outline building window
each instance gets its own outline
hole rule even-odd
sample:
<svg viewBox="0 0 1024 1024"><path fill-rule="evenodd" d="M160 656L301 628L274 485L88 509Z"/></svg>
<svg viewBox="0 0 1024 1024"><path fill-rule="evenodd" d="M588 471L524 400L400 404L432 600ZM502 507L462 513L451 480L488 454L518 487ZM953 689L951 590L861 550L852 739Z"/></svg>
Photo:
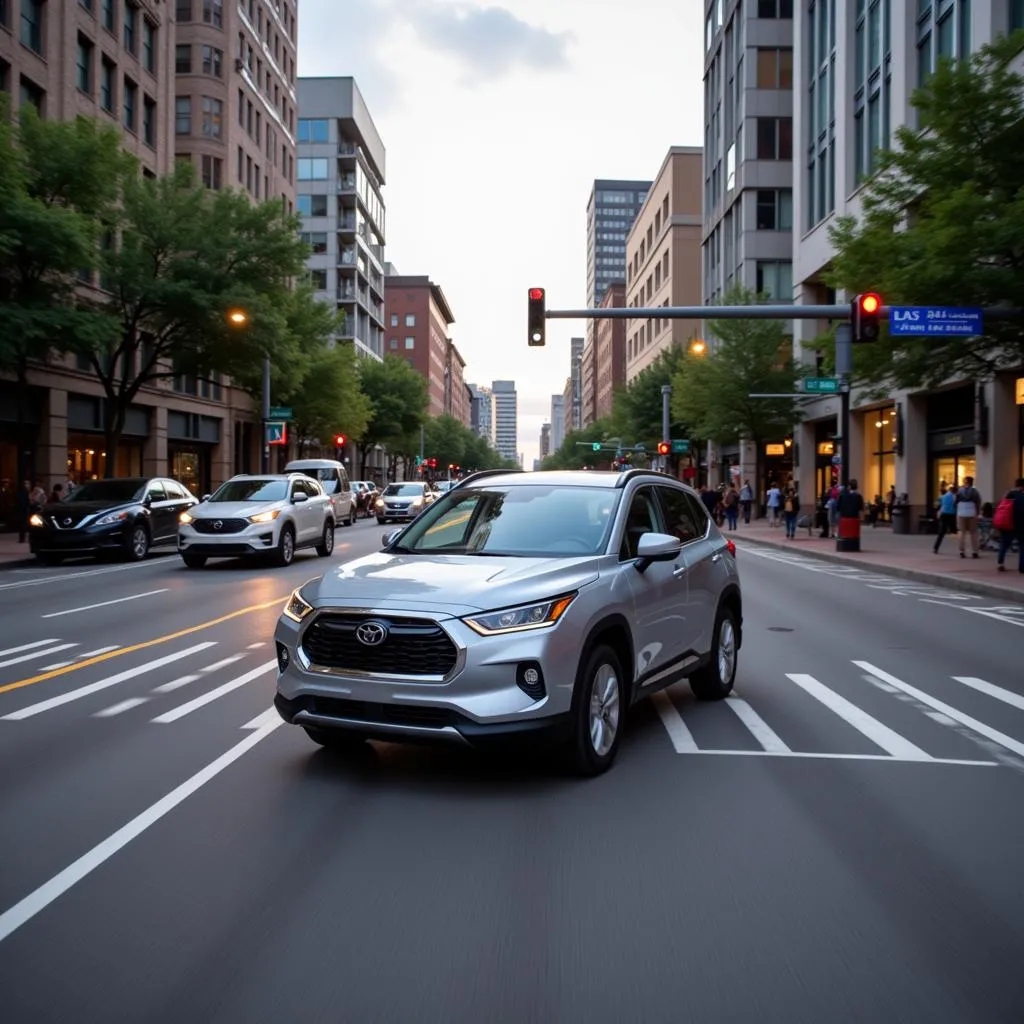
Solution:
<svg viewBox="0 0 1024 1024"><path fill-rule="evenodd" d="M399 324L399 319L398 314L392 313L390 316L390 325L393 327L397 327Z"/></svg>
<svg viewBox="0 0 1024 1024"><path fill-rule="evenodd" d="M137 95L138 89L136 84L129 79L125 77L123 89L123 126L134 133L136 129L137 107Z"/></svg>
<svg viewBox="0 0 1024 1024"><path fill-rule="evenodd" d="M756 195L756 230L791 230L793 226L792 219L792 190L757 190Z"/></svg>
<svg viewBox="0 0 1024 1024"><path fill-rule="evenodd" d="M156 105L155 101L148 97L144 97L143 106L143 140L150 147L155 148L156 144Z"/></svg>
<svg viewBox="0 0 1024 1024"><path fill-rule="evenodd" d="M211 75L220 78L222 75L222 63L223 53L220 49L207 45L203 45L202 50L202 70L204 74Z"/></svg>
<svg viewBox="0 0 1024 1024"><path fill-rule="evenodd" d="M223 4L222 0L203 0L203 21L218 28L222 27L223 15Z"/></svg>
<svg viewBox="0 0 1024 1024"><path fill-rule="evenodd" d="M123 35L123 44L125 49L130 53L134 55L137 51L136 31L138 18L138 10L133 4L126 2L124 6Z"/></svg>
<svg viewBox="0 0 1024 1024"><path fill-rule="evenodd" d="M757 160L792 160L792 118L757 118Z"/></svg>
<svg viewBox="0 0 1024 1024"><path fill-rule="evenodd" d="M415 346L415 337L406 337L404 340L404 345L406 350L413 350Z"/></svg>
<svg viewBox="0 0 1024 1024"><path fill-rule="evenodd" d="M189 96L178 96L175 100L175 134L181 136L186 136L191 134L192 130L192 98Z"/></svg>
<svg viewBox="0 0 1024 1024"><path fill-rule="evenodd" d="M304 119L300 118L298 122L297 143L327 143L329 139L329 121L325 119Z"/></svg>
<svg viewBox="0 0 1024 1024"><path fill-rule="evenodd" d="M917 35L917 85L922 87L943 57L951 59L967 59L971 51L970 21L971 17L971 0L919 0L916 29ZM1018 0L1010 6L1010 30L1024 26L1024 2Z"/></svg>
<svg viewBox="0 0 1024 1024"><path fill-rule="evenodd" d="M21 0L20 31L20 40L22 44L37 53L42 54L43 50L43 0Z"/></svg>
<svg viewBox="0 0 1024 1024"><path fill-rule="evenodd" d="M416 318L414 314L406 314L404 322L406 327L415 327L416 323Z"/></svg>
<svg viewBox="0 0 1024 1024"><path fill-rule="evenodd" d="M398 338L393 337L389 339L389 348L392 350L397 350L399 346Z"/></svg>
<svg viewBox="0 0 1024 1024"><path fill-rule="evenodd" d="M309 272L309 279L311 287L317 291L327 291L327 273L326 269L311 269Z"/></svg>
<svg viewBox="0 0 1024 1024"><path fill-rule="evenodd" d="M201 179L204 186L209 189L218 190L222 187L222 159L204 154L201 158Z"/></svg>
<svg viewBox="0 0 1024 1024"><path fill-rule="evenodd" d="M222 121L222 103L219 99L203 96L201 101L202 105L202 134L207 137L221 139Z"/></svg>
<svg viewBox="0 0 1024 1024"><path fill-rule="evenodd" d="M878 165L878 150L889 147L891 73L890 0L865 0L859 7L855 28L855 57L853 111L855 126L854 172L857 183L874 174Z"/></svg>
<svg viewBox="0 0 1024 1024"><path fill-rule="evenodd" d="M193 19L193 0L176 0L176 22L191 22Z"/></svg>
<svg viewBox="0 0 1024 1024"><path fill-rule="evenodd" d="M793 49L762 49L757 49L757 89L791 89L793 82Z"/></svg>
<svg viewBox="0 0 1024 1024"><path fill-rule="evenodd" d="M327 233L317 232L311 233L305 232L301 234L301 240L310 246L312 254L318 255L327 253L328 249Z"/></svg>
<svg viewBox="0 0 1024 1024"><path fill-rule="evenodd" d="M836 28L834 0L812 0L808 8L808 58L807 77L809 83L807 97L808 123L805 203L805 220L808 231L835 210L834 190L836 65Z"/></svg>
<svg viewBox="0 0 1024 1024"><path fill-rule="evenodd" d="M792 19L793 15L793 0L758 0L757 9L757 17L763 19Z"/></svg>
<svg viewBox="0 0 1024 1024"><path fill-rule="evenodd" d="M297 161L298 165L298 180L327 180L329 169L329 161L325 158L301 158Z"/></svg>
<svg viewBox="0 0 1024 1024"><path fill-rule="evenodd" d="M34 106L41 117L44 113L45 92L40 86L23 76L20 79L20 105L24 107L30 105Z"/></svg>
<svg viewBox="0 0 1024 1024"><path fill-rule="evenodd" d="M79 5L91 14L94 10L94 5L93 0L79 0ZM0 11L2 11L6 5L5 2L0 2Z"/></svg>
<svg viewBox="0 0 1024 1024"><path fill-rule="evenodd" d="M155 42L155 35L156 29L149 20L144 18L142 25L142 44L143 56L142 61L144 69L151 73L155 73L156 69Z"/></svg>
<svg viewBox="0 0 1024 1024"><path fill-rule="evenodd" d="M77 88L86 94L91 95L93 88L93 63L94 49L92 44L80 35L77 42L76 79Z"/></svg>
<svg viewBox="0 0 1024 1024"><path fill-rule="evenodd" d="M793 294L792 279L792 263L788 261L757 261L756 266L756 292L776 301L783 300L788 302L792 301Z"/></svg>
<svg viewBox="0 0 1024 1024"><path fill-rule="evenodd" d="M300 214L306 217L323 217L327 216L327 195L318 195L302 194L297 197L297 209Z"/></svg>
<svg viewBox="0 0 1024 1024"><path fill-rule="evenodd" d="M113 33L115 26L115 9L114 4L115 0L101 0L101 23L103 28L109 32Z"/></svg>
<svg viewBox="0 0 1024 1024"><path fill-rule="evenodd" d="M115 88L115 65L104 57L102 61L100 83L100 100L102 109L109 113L113 113L115 108L115 98L114 94Z"/></svg>
<svg viewBox="0 0 1024 1024"><path fill-rule="evenodd" d="M1024 0L1011 0L1010 4L1009 19L1009 29L1011 32L1024 28Z"/></svg>
<svg viewBox="0 0 1024 1024"><path fill-rule="evenodd" d="M176 74L190 74L192 70L192 48L190 44L177 44L175 48L175 70Z"/></svg>

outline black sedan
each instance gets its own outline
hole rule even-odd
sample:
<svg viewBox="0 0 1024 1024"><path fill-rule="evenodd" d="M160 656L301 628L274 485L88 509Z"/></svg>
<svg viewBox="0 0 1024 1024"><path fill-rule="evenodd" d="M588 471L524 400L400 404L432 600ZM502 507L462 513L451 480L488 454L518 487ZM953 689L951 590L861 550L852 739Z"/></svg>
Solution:
<svg viewBox="0 0 1024 1024"><path fill-rule="evenodd" d="M178 482L164 478L123 478L90 481L78 487L67 497L57 503L49 503L30 517L30 548L40 562L54 565L65 558L110 553L119 554L133 561L144 559L152 545L177 543L178 520L181 513L199 503L197 498Z"/></svg>

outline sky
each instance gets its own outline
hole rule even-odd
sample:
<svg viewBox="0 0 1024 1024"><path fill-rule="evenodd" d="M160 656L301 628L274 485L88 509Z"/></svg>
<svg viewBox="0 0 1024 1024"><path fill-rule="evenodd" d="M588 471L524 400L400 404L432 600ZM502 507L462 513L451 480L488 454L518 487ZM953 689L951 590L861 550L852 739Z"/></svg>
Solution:
<svg viewBox="0 0 1024 1024"><path fill-rule="evenodd" d="M586 335L584 321L549 321L546 348L527 348L527 289L545 287L548 308L581 308L586 304L586 206L594 178L654 179L670 145L702 145L702 0L501 0L497 4L458 0L299 0L299 76L354 76L386 147L387 258L403 274L427 275L444 290L455 317L451 335L467 363L466 381L486 385L496 378L517 381L519 446L528 469L538 453L541 424L549 419L551 394L562 392L569 370L569 338Z"/></svg>

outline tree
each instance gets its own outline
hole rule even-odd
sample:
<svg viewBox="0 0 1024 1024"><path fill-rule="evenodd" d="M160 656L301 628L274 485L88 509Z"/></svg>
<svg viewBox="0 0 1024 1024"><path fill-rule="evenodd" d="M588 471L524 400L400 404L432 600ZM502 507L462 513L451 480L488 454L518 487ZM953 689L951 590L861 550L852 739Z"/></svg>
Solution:
<svg viewBox="0 0 1024 1024"><path fill-rule="evenodd" d="M638 374L624 391L619 392L613 418L613 426L623 433L622 441L628 444L642 443L655 452L657 443L662 440L662 386L673 383L685 360L685 353L681 348L671 347L661 352L651 364ZM688 428L684 420L676 419L671 420L670 429L673 437L682 438L688 437Z"/></svg>
<svg viewBox="0 0 1024 1024"><path fill-rule="evenodd" d="M310 356L305 375L292 394L285 394L283 400L293 409L293 428L296 438L301 442L319 442L325 445L339 433L352 438L360 437L366 429L370 416L370 403L360 388L356 358L352 345L339 344L332 348L326 347Z"/></svg>
<svg viewBox="0 0 1024 1024"><path fill-rule="evenodd" d="M944 61L911 100L919 115L919 129L898 128L895 149L879 154L879 172L866 184L862 218L840 217L830 232L836 250L830 282L850 293L877 291L891 304L1024 307L1024 137L1024 78L1010 70L1009 63L1024 47L1024 33L982 48L968 61ZM887 337L857 350L855 366L858 378L868 383L891 383L899 387L932 387L952 379L984 379L1024 361L1024 333L1019 322L986 321L983 338L929 338Z"/></svg>
<svg viewBox="0 0 1024 1024"><path fill-rule="evenodd" d="M413 436L424 422L428 401L426 380L404 360L396 356L388 355L381 361L370 358L363 359L359 365L361 387L369 402L370 408L368 423L357 443L362 477L367 476L369 455L377 445L387 446Z"/></svg>
<svg viewBox="0 0 1024 1024"><path fill-rule="evenodd" d="M460 421L447 414L428 419L425 426L425 455L430 458L436 458L439 470L446 472L449 466L461 466L467 450L468 431Z"/></svg>
<svg viewBox="0 0 1024 1024"><path fill-rule="evenodd" d="M757 393L796 394L798 373L782 321L753 319L749 320L712 320L708 327L716 340L705 354L686 353L673 382L672 409L678 418L690 424L698 437L720 443L734 443L743 437L753 443L756 450L756 479L760 479L760 467L764 444L770 436L790 431L799 417L795 399L757 399L749 396ZM748 290L737 288L723 296L723 305L751 304L758 298Z"/></svg>
<svg viewBox="0 0 1024 1024"><path fill-rule="evenodd" d="M25 477L27 373L31 362L45 362L54 350L69 349L76 343L105 344L111 336L111 325L93 311L78 307L75 293L97 264L98 244L104 221L110 218L123 174L129 165L122 152L119 132L81 117L69 122L41 120L31 104L21 108L17 128L10 124L5 110L0 112L0 367L13 374L17 382L16 436L19 480Z"/></svg>
<svg viewBox="0 0 1024 1024"><path fill-rule="evenodd" d="M180 162L172 173L156 180L135 175L127 176L109 240L100 257L102 297L93 304L113 326L112 336L97 345L93 339L77 339L76 349L87 356L106 394L104 425L108 475L112 473L128 409L142 387L176 375L205 376L222 372L244 382L253 380L265 353L272 354L286 394L303 375L305 355L321 348L336 322L332 312L313 300L308 288L293 289L290 282L302 275L308 250L298 235L299 218L285 214L278 200L254 205L242 192L211 191L195 184L193 168ZM233 309L243 310L248 320L242 330L229 325L226 314Z"/></svg>

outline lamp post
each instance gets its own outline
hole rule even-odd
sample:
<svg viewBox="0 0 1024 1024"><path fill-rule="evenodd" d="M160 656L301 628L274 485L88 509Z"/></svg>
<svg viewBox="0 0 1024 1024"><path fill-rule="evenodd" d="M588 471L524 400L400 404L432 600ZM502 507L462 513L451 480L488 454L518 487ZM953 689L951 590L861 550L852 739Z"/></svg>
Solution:
<svg viewBox="0 0 1024 1024"><path fill-rule="evenodd" d="M267 427L270 417L270 360L269 355L265 355L263 360L262 375L262 391L261 414L262 435L261 442L261 472L265 474L269 472L270 458L270 448L267 436ZM235 329L242 329L250 324L250 316L246 311L236 307L227 312L227 322Z"/></svg>
<svg viewBox="0 0 1024 1024"><path fill-rule="evenodd" d="M696 338L691 340L689 348L691 354L697 356L706 356L709 352L709 347L707 342L702 339ZM706 483L708 488L711 489L712 440L709 438L707 442L706 461Z"/></svg>

